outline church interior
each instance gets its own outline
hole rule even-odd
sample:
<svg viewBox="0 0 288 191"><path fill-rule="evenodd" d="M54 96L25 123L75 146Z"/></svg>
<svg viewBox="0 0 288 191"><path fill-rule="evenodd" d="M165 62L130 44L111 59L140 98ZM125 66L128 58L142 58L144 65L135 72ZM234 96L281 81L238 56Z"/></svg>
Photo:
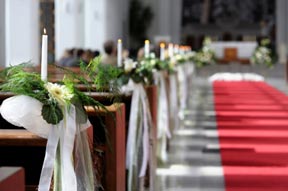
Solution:
<svg viewBox="0 0 288 191"><path fill-rule="evenodd" d="M288 28L288 1L284 0L132 0L0 0L0 191L269 191L288 191L288 91L287 78Z"/></svg>

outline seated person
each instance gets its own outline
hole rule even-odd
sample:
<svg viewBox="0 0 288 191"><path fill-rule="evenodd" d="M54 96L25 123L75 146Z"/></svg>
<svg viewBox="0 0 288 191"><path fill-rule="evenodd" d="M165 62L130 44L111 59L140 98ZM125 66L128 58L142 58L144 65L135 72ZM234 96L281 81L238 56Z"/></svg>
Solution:
<svg viewBox="0 0 288 191"><path fill-rule="evenodd" d="M85 62L83 58L84 54L84 50L82 49L77 49L74 51L74 55L73 59L70 59L69 62L68 60L64 66L69 67L78 67L80 64L80 60L83 60Z"/></svg>
<svg viewBox="0 0 288 191"><path fill-rule="evenodd" d="M68 49L70 50L65 50L64 54L60 60L58 61L58 65L63 66L64 66L68 63L66 62L71 62L69 61L74 59L73 55L74 49Z"/></svg>
<svg viewBox="0 0 288 191"><path fill-rule="evenodd" d="M104 64L108 64L112 65L117 66L117 52L115 44L113 41L109 40L104 43L104 50L105 52L101 59L101 63Z"/></svg>

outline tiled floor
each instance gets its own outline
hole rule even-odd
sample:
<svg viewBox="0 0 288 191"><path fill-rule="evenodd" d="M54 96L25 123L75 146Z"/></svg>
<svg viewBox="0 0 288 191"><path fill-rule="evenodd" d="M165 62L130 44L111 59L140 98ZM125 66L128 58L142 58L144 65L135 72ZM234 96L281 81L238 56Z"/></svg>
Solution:
<svg viewBox="0 0 288 191"><path fill-rule="evenodd" d="M185 112L185 118L178 130L174 132L174 136L170 142L170 147L168 155L168 163L162 166L158 166L157 173L157 191L225 191L224 185L223 172L221 166L221 161L218 149L218 140L214 115L213 93L210 85L207 80L209 76L217 72L250 72L257 73L264 76L267 82L285 92L288 92L285 80L285 74L286 68L282 65L278 65L273 69L268 69L257 66L251 66L235 64L229 65L218 65L210 66L200 70L197 70L196 75L190 84L191 86L189 93L189 101L187 109Z"/></svg>

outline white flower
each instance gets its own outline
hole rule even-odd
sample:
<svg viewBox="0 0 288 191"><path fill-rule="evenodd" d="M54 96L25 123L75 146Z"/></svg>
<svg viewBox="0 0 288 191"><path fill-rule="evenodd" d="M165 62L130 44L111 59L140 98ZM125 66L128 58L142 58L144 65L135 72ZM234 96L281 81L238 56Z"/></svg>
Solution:
<svg viewBox="0 0 288 191"><path fill-rule="evenodd" d="M173 56L170 60L169 65L170 68L174 68L176 66L177 62L176 58L174 57Z"/></svg>
<svg viewBox="0 0 288 191"><path fill-rule="evenodd" d="M156 57L155 53L150 53L150 58L155 59Z"/></svg>
<svg viewBox="0 0 288 191"><path fill-rule="evenodd" d="M71 93L67 87L63 85L56 84L48 82L48 83L45 84L45 87L48 91L50 95L49 96L53 99L55 99L60 105L64 105L68 102L73 98L73 93Z"/></svg>
<svg viewBox="0 0 288 191"><path fill-rule="evenodd" d="M126 59L124 62L124 69L126 73L130 72L131 71L135 68L136 68L137 62L133 62L133 60L131 59Z"/></svg>
<svg viewBox="0 0 288 191"><path fill-rule="evenodd" d="M178 54L178 55L175 56L176 60L179 61L183 59L183 57L182 56Z"/></svg>
<svg viewBox="0 0 288 191"><path fill-rule="evenodd" d="M153 58L150 62L151 66L155 66L156 64L156 60L154 59Z"/></svg>

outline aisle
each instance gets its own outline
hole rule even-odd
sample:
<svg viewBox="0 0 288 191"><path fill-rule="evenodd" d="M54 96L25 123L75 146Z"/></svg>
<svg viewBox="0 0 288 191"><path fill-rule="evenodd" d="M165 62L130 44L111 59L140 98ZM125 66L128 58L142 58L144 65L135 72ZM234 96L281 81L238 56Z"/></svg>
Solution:
<svg viewBox="0 0 288 191"><path fill-rule="evenodd" d="M217 115L217 121L222 162L224 173L226 191L263 191L267 190L280 191L288 190L288 100L287 96L263 82L214 82L215 108Z"/></svg>
<svg viewBox="0 0 288 191"><path fill-rule="evenodd" d="M208 85L207 80L198 78L191 86L189 94L189 105L183 123L183 127L176 131L170 145L168 160L167 164L159 167L157 171L158 185L157 191L220 191L224 190L223 177L223 172L221 166L219 151L207 149L207 145L218 145L218 141L214 114L213 93L210 85Z"/></svg>

